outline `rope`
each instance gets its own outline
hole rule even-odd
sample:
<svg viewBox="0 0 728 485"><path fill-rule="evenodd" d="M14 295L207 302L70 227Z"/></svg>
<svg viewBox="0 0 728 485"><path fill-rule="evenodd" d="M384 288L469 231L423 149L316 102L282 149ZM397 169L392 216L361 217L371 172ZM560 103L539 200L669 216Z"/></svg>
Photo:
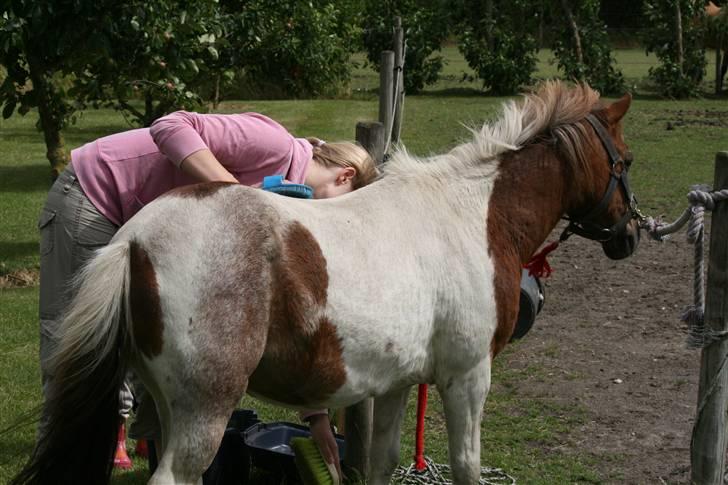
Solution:
<svg viewBox="0 0 728 485"><path fill-rule="evenodd" d="M398 108L399 98L399 90L403 88L399 85L401 79L403 82L403 72L407 46L407 42L405 38L402 48L402 53L401 64L394 66L395 75L394 78L392 111L389 117L389 122L385 128L387 135L384 151L386 155L389 151L392 138L392 133L394 125L394 119ZM404 103L404 91L402 94L402 103ZM401 119L400 121L400 128L401 126ZM397 136L399 139L399 132Z"/></svg>
<svg viewBox="0 0 728 485"><path fill-rule="evenodd" d="M716 203L721 201L728 200L728 189L710 192L707 186L695 186L687 195L689 206L676 221L670 224L648 217L642 218L641 225L656 241L662 241L689 223L687 234L687 239L689 243L694 245L694 256L693 303L686 310L681 319L688 324L689 331L687 343L690 348L703 348L728 336L728 331L717 331L705 325L704 313L705 309L705 285L704 280L705 266L704 243L705 234L704 225L705 210L713 211Z"/></svg>
<svg viewBox="0 0 728 485"><path fill-rule="evenodd" d="M437 464L432 461L429 457L425 457L425 462L426 468L421 471L416 471L414 463L406 468L401 466L397 468L393 474L392 479L390 483L394 484L409 485L449 485L453 483L451 477L451 470L449 465ZM512 485L516 485L516 480L499 468L481 467L481 475L477 483L480 485L501 485L505 484Z"/></svg>

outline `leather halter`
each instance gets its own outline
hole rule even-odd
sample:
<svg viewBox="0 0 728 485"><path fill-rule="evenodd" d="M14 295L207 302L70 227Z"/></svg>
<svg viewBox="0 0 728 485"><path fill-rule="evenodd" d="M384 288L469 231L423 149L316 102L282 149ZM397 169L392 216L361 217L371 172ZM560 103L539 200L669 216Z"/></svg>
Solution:
<svg viewBox="0 0 728 485"><path fill-rule="evenodd" d="M610 241L631 219L638 217L637 202L635 197L631 190L628 177L628 166L619 154L610 136L601 121L594 114L589 114L585 118L594 129L609 157L610 172L610 180L605 193L600 202L584 216L574 217L564 217L570 223L562 233L560 239L565 241L572 233L583 237L600 242ZM622 188L625 199L629 201L628 209L620 220L612 226L608 228L594 222L596 218L603 214L607 209L617 186ZM616 170L621 164L621 172Z"/></svg>

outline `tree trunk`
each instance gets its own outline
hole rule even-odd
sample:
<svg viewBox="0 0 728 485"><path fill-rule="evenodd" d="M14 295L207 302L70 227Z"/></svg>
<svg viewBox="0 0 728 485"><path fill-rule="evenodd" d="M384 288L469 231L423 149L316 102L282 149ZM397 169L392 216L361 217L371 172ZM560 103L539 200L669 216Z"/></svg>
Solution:
<svg viewBox="0 0 728 485"><path fill-rule="evenodd" d="M561 4L568 23L572 31L575 47L575 52L578 64L582 67L584 64L583 53L579 29L571 9L567 0L561 0Z"/></svg>
<svg viewBox="0 0 728 485"><path fill-rule="evenodd" d="M52 181L56 179L70 161L70 157L65 149L61 128L63 122L56 106L59 102L51 84L42 69L39 68L40 64L32 60L31 56L28 56L28 67L36 99L40 121L39 125L43 133L47 151L46 156L50 164Z"/></svg>
<svg viewBox="0 0 728 485"><path fill-rule="evenodd" d="M494 19L493 14L493 0L486 0L485 3L486 29L486 39L489 51L493 51L494 47L493 30Z"/></svg>
<svg viewBox="0 0 728 485"><path fill-rule="evenodd" d="M718 95L721 93L722 89L722 52L721 48L722 44L722 34L718 33L717 37L715 51L716 56L715 59L715 94Z"/></svg>
<svg viewBox="0 0 728 485"><path fill-rule="evenodd" d="M215 83L212 103L214 111L218 109L220 102L220 91L221 79L222 75L218 72L215 79Z"/></svg>
<svg viewBox="0 0 728 485"><path fill-rule="evenodd" d="M684 72L683 68L684 60L683 42L682 29L682 18L681 13L680 0L675 0L675 9L676 31L676 38L677 60L680 75L683 76Z"/></svg>

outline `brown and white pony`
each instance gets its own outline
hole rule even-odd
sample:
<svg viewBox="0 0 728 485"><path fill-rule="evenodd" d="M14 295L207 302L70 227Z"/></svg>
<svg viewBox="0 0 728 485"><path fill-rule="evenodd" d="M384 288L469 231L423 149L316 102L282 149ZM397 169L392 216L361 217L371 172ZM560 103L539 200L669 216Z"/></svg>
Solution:
<svg viewBox="0 0 728 485"><path fill-rule="evenodd" d="M213 458L232 410L245 392L293 408L344 407L370 396L376 396L370 484L386 484L398 460L400 424L409 387L419 383L435 383L444 403L454 481L458 484L478 483L481 415L490 384L492 361L509 340L517 317L521 269L565 214L596 228L609 258L629 257L639 239L628 185L613 185L622 178L630 161L619 124L631 102L629 95L605 108L591 88L550 82L518 102L505 103L502 118L473 133L475 138L443 155L419 161L402 150L393 157L380 180L360 190L335 199L308 201L288 198L238 185L214 183L178 188L145 207L93 259L80 276L80 287L64 320L53 388L45 408L50 419L31 459L14 483L95 484L108 482L117 428L118 390L128 367L139 374L154 398L163 429L161 460L150 484L195 484Z"/></svg>

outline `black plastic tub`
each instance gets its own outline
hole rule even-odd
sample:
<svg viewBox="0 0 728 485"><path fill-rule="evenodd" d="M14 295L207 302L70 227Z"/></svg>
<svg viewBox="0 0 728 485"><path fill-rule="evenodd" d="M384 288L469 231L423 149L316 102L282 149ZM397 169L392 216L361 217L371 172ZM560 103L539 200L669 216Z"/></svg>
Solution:
<svg viewBox="0 0 728 485"><path fill-rule="evenodd" d="M251 458L243 439L243 432L260 421L255 411L248 409L237 409L233 413L229 421L219 449L212 463L203 476L203 485L221 485L244 484L249 483Z"/></svg>
<svg viewBox="0 0 728 485"><path fill-rule="evenodd" d="M274 422L272 423L258 423L247 429L243 434L243 439L251 459L253 467L268 471L286 479L286 483L300 483L294 460L294 454L289 444L291 439L295 437L310 437L309 427L285 422ZM345 450L344 440L343 436L336 435L340 458L343 462Z"/></svg>

